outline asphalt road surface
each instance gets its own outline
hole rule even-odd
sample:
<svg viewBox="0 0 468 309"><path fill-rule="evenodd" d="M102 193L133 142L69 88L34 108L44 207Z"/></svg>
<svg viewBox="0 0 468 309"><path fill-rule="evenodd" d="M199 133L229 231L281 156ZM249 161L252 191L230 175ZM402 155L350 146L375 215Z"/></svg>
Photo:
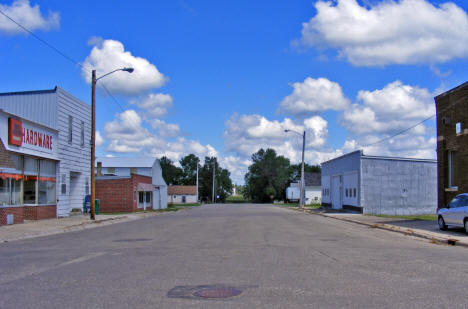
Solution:
<svg viewBox="0 0 468 309"><path fill-rule="evenodd" d="M0 308L251 308L468 308L468 249L433 244L403 235L289 210L269 205L210 205L89 230L0 244Z"/></svg>

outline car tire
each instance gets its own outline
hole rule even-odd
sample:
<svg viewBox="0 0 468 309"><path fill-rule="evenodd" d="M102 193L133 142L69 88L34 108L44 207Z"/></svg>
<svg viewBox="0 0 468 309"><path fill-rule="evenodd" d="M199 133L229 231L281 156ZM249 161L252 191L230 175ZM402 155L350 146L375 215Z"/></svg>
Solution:
<svg viewBox="0 0 468 309"><path fill-rule="evenodd" d="M447 225L446 225L444 220L442 216L439 216L438 221L438 225L440 230L445 230L447 229ZM465 229L466 231L467 224L465 224Z"/></svg>
<svg viewBox="0 0 468 309"><path fill-rule="evenodd" d="M465 231L468 235L468 219L465 219L464 224Z"/></svg>

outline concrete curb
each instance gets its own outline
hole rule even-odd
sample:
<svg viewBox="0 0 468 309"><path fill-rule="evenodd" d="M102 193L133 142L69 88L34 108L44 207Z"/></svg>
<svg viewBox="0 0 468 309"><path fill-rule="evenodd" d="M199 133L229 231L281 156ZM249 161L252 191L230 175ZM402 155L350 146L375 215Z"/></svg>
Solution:
<svg viewBox="0 0 468 309"><path fill-rule="evenodd" d="M407 236L412 236L428 240L432 243L439 244L444 244L468 248L468 243L462 242L458 239L455 238L445 237L438 235L433 235L436 233L429 232L429 233L419 230L411 229L383 223L373 223L363 222L358 220L354 220L347 218L342 218L334 216L321 213L317 213L309 210L303 210L290 208L290 209L309 214L322 216L322 217L335 219L338 220L357 224L369 227L398 233L403 234Z"/></svg>
<svg viewBox="0 0 468 309"><path fill-rule="evenodd" d="M93 221L89 220L85 221L77 222L69 225L57 226L44 231L36 231L32 230L29 234L25 235L21 235L17 237L0 237L0 243L4 243L27 239L29 239L46 236L54 235L71 232L90 229L114 224L119 223L128 222L132 221L146 218L152 216L156 216L164 213L150 212L148 213L131 213L108 218L97 219ZM62 220L60 219L54 219L57 220Z"/></svg>

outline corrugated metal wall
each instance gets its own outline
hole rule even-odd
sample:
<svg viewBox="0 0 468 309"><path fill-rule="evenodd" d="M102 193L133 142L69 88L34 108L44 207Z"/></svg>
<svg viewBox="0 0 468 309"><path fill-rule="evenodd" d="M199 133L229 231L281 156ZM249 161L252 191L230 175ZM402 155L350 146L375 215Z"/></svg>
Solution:
<svg viewBox="0 0 468 309"><path fill-rule="evenodd" d="M373 214L398 215L425 214L434 214L437 207L437 165L435 162L423 161L399 160L390 160L362 157L362 203L364 213Z"/></svg>
<svg viewBox="0 0 468 309"><path fill-rule="evenodd" d="M42 91L19 94L0 95L0 108L9 113L17 115L24 118L51 128L57 129L57 96L55 91L51 90L52 91Z"/></svg>

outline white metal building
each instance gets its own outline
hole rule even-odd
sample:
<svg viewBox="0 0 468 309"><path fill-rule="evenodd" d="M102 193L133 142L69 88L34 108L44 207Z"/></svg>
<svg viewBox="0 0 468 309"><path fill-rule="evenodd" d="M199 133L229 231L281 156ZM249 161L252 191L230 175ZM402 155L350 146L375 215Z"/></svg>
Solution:
<svg viewBox="0 0 468 309"><path fill-rule="evenodd" d="M177 185L175 186L168 186L168 198L169 202L174 204L178 204L197 203L197 186L187 186Z"/></svg>
<svg viewBox="0 0 468 309"><path fill-rule="evenodd" d="M162 176L162 170L158 159L151 157L100 157L95 159L96 165L96 169L95 169L97 176L129 176L133 174L152 177L152 184L154 187L152 199L153 209L163 209L167 208L167 185Z"/></svg>
<svg viewBox="0 0 468 309"><path fill-rule="evenodd" d="M73 208L82 208L84 196L89 193L90 173L90 155L91 107L59 87L49 90L0 93L0 109L4 111L0 124L2 128L2 138L5 142L5 147L9 152L17 154L24 164L26 171L29 165L39 164L42 159L50 159L57 163L49 170L55 175L49 175L56 183L56 197L54 193L57 217L67 217ZM11 143L8 138L4 140L7 126L6 121L10 118L15 119L23 124L24 130L22 138L23 143L19 146ZM46 136L50 136L48 147L39 146L39 136ZM38 197L35 197L35 203L31 198L30 205L39 207ZM28 137L28 133L34 134L32 143ZM38 183L34 194L38 195ZM28 199L27 195L22 198Z"/></svg>
<svg viewBox="0 0 468 309"><path fill-rule="evenodd" d="M321 192L321 178L320 173L308 173L306 172L304 176L305 182L305 205L317 204L321 203L322 190ZM289 201L295 202L299 201L300 195L300 182L292 182L286 190L286 199Z"/></svg>
<svg viewBox="0 0 468 309"><path fill-rule="evenodd" d="M337 209L351 209L358 210L368 214L404 215L417 214L434 214L437 207L437 164L435 160L400 158L364 155L363 151L359 150L322 163L322 204Z"/></svg>

